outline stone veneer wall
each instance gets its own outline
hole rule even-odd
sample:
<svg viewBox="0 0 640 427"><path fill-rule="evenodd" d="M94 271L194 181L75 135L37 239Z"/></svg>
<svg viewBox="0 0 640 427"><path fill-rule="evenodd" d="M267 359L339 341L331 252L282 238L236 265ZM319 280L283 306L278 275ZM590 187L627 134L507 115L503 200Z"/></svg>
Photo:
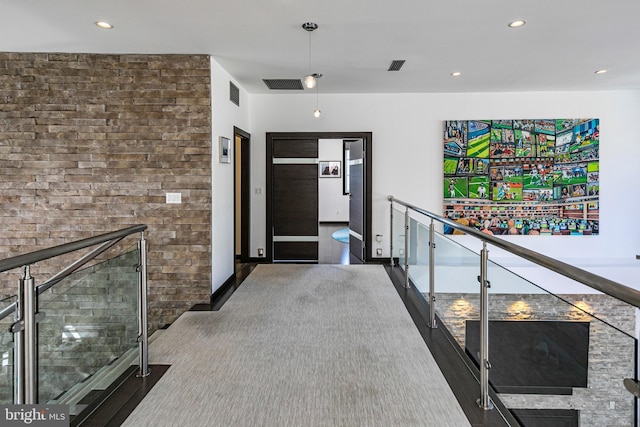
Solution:
<svg viewBox="0 0 640 427"><path fill-rule="evenodd" d="M630 335L635 336L635 311L633 307L605 295L559 295L574 306L570 305L551 295L537 294L490 294L489 305L490 320L539 320L590 321L589 359L587 388L573 388L573 394L568 396L501 394L500 398L510 409L574 409L580 411L580 426L633 426L633 396L624 389L623 378L634 376L634 339L585 313L586 310ZM465 320L479 320L479 294L436 294L436 311L460 346L464 349Z"/></svg>
<svg viewBox="0 0 640 427"><path fill-rule="evenodd" d="M0 258L5 258L141 223L147 224L150 328L154 329L173 320L195 303L208 301L210 294L211 256L211 141L210 58L203 55L104 55L92 54L0 53ZM41 283L68 263L67 259L40 263L31 270L37 282ZM21 272L0 273L0 295L14 294ZM182 204L165 204L166 192L181 192ZM126 242L133 245L137 238L129 237ZM104 257L115 256L116 249Z"/></svg>

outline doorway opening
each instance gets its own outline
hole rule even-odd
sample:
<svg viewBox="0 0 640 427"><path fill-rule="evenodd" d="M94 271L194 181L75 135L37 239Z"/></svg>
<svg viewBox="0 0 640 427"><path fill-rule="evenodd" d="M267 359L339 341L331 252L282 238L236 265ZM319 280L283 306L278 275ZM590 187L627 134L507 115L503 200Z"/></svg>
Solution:
<svg viewBox="0 0 640 427"><path fill-rule="evenodd" d="M348 228L349 264L369 262L373 259L369 245L371 241L372 170L371 154L372 134L368 132L294 132L290 133L267 133L266 179L266 260L272 262L321 262L321 233L323 224L339 226L341 230ZM339 200L325 204L322 200L323 187L331 187L334 195ZM327 140L335 141L330 152L325 152ZM331 240L336 229L329 233ZM347 176L348 184L343 181ZM344 150L348 146L348 155Z"/></svg>
<svg viewBox="0 0 640 427"><path fill-rule="evenodd" d="M349 247L349 192L344 190L349 187L348 165L345 158L345 139L318 139L318 165L319 169L318 190L318 264L350 264Z"/></svg>
<svg viewBox="0 0 640 427"><path fill-rule="evenodd" d="M250 134L234 126L234 195L234 206L235 218L234 222L235 232L235 242L234 242L236 261L242 263L248 263L250 260L250 198L251 194L250 187Z"/></svg>

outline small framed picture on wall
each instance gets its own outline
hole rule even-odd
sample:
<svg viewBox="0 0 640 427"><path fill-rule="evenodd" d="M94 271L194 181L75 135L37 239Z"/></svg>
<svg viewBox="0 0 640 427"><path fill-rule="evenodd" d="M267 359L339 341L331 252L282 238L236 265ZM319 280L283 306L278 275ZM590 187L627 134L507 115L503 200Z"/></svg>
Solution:
<svg viewBox="0 0 640 427"><path fill-rule="evenodd" d="M230 163L230 139L221 136L219 137L220 143L220 163Z"/></svg>
<svg viewBox="0 0 640 427"><path fill-rule="evenodd" d="M319 161L319 177L324 178L341 178L341 161Z"/></svg>

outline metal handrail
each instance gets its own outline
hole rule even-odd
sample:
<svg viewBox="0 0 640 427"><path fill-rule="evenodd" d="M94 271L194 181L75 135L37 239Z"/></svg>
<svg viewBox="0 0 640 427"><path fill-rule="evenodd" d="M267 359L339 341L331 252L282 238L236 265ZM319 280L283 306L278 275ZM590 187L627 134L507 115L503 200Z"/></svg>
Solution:
<svg viewBox="0 0 640 427"><path fill-rule="evenodd" d="M141 232L147 229L147 225L143 224L139 224L127 228L60 245L45 249L32 252L1 260L0 261L0 273L13 269L33 264L45 260L99 244L116 239L122 238L134 233Z"/></svg>
<svg viewBox="0 0 640 427"><path fill-rule="evenodd" d="M589 272L550 257L512 243L508 241L479 231L475 229L458 223L398 199L391 195L387 198L391 202L400 204L412 210L449 226L481 240L564 276L577 281L587 286L632 305L640 308L640 291L603 277Z"/></svg>
<svg viewBox="0 0 640 427"><path fill-rule="evenodd" d="M16 313L15 322L9 330L14 333L14 375L16 379L13 399L15 404L38 404L37 387L38 376L36 355L38 343L37 324L45 315L38 312L38 295L50 288L99 255L118 243L127 236L136 233L142 233L137 249L141 252L140 263L136 268L139 276L138 321L138 341L140 365L139 377L149 376L148 361L147 305L146 242L143 235L148 226L140 224L113 232L107 233L6 259L0 261L0 273L20 267L24 267L24 274L20 281L18 301L0 311L0 319L6 317L12 312ZM96 245L100 245L65 268L37 288L29 268L35 263Z"/></svg>
<svg viewBox="0 0 640 427"><path fill-rule="evenodd" d="M103 243L98 247L71 264L49 279L37 287L37 295L41 294L63 280L81 267L121 241L125 237L120 237Z"/></svg>
<svg viewBox="0 0 640 427"><path fill-rule="evenodd" d="M82 266L120 241L127 236L147 229L147 225L136 225L127 228L84 239L29 253L5 259L0 261L0 273L16 268L20 267L68 253L102 243L104 244L61 271L41 285L37 287L37 295L41 294L59 282ZM0 321L16 311L16 301L0 311Z"/></svg>
<svg viewBox="0 0 640 427"><path fill-rule="evenodd" d="M13 313L15 313L17 302L14 301L14 302L9 305L0 311L0 320L2 320L8 316Z"/></svg>

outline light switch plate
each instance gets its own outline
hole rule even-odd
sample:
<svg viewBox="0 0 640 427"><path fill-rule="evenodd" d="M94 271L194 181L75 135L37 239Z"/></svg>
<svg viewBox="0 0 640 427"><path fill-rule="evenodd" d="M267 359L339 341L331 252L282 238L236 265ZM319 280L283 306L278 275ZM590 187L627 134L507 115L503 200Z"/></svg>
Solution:
<svg viewBox="0 0 640 427"><path fill-rule="evenodd" d="M181 193L166 193L166 203L169 204L181 204Z"/></svg>

